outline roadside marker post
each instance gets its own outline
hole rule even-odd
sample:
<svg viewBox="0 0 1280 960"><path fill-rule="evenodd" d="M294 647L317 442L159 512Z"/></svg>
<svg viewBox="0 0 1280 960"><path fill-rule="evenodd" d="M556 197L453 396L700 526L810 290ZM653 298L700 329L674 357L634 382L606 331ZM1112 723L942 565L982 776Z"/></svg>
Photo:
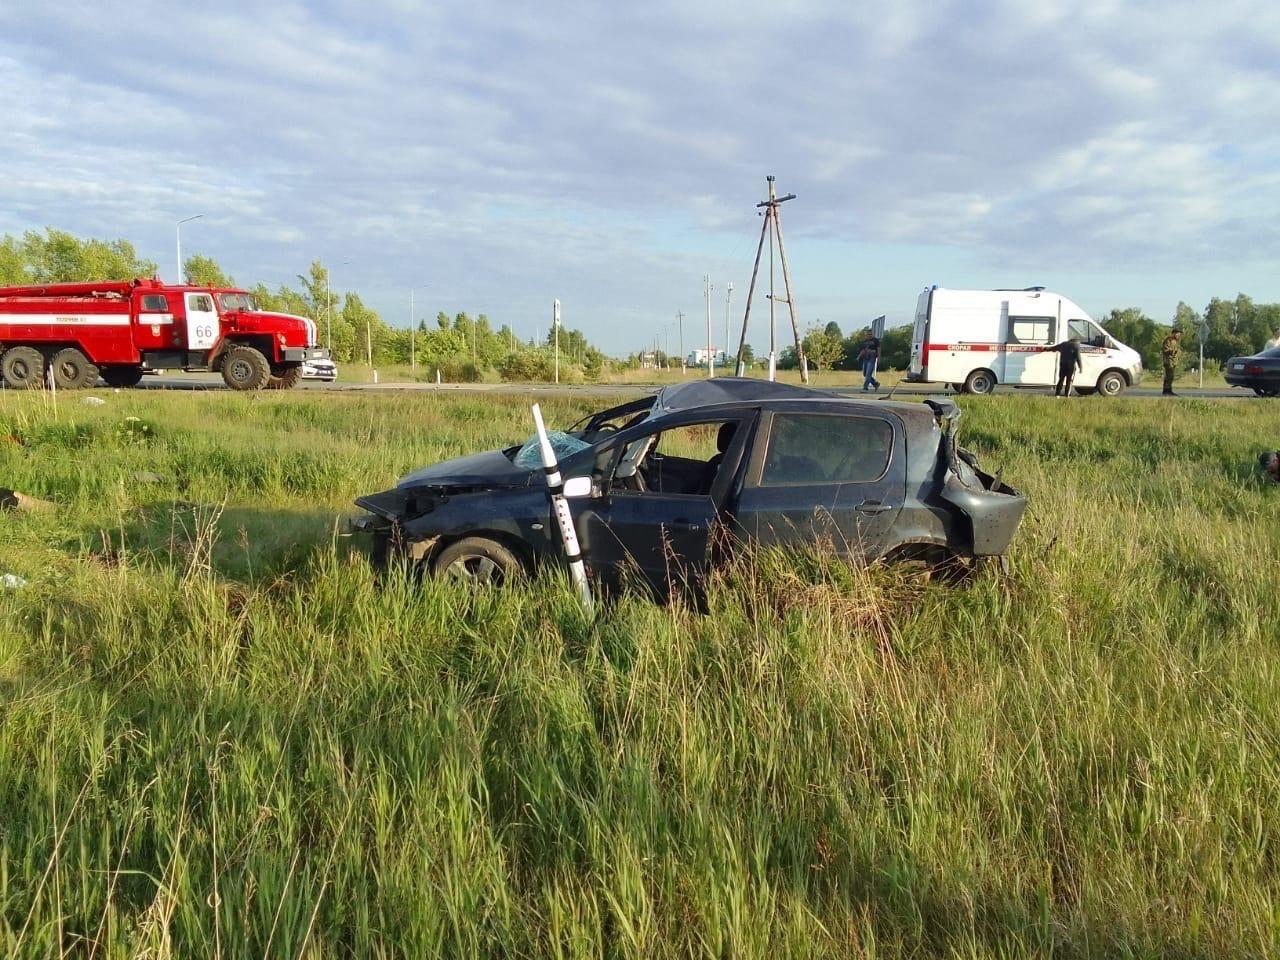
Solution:
<svg viewBox="0 0 1280 960"><path fill-rule="evenodd" d="M579 543L567 501L563 494L563 482L554 450L551 445L538 404L533 404L532 409L552 507L559 529L566 558L568 562L571 578L577 590L584 609L589 613L593 612L594 606Z"/></svg>

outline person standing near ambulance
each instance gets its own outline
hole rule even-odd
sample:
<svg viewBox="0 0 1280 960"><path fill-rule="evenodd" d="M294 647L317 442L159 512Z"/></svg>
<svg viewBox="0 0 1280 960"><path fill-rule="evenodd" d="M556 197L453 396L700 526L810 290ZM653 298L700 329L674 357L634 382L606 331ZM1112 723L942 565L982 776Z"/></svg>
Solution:
<svg viewBox="0 0 1280 960"><path fill-rule="evenodd" d="M1059 354L1057 377L1054 396L1069 396L1076 372L1083 370L1079 337L1073 337L1068 340L1048 348L1046 352L1055 352Z"/></svg>

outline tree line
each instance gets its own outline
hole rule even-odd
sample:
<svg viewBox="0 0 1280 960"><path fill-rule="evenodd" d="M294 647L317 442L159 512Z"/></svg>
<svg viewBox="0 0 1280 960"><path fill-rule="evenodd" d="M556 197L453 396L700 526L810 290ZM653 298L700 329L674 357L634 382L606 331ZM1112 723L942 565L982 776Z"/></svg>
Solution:
<svg viewBox="0 0 1280 960"><path fill-rule="evenodd" d="M433 378L437 369L442 379L453 382L482 380L494 376L512 380L551 380L555 373L554 330L537 342L519 339L509 325L495 326L485 314L437 312L432 320L420 317L413 328L391 326L356 293L331 288L329 270L319 261L313 261L305 273L297 275L297 285L280 284L275 290L260 282L252 286L238 285L214 258L196 253L183 260L184 278L192 285L244 289L253 294L262 309L308 317L316 324L318 341L329 348L338 363L369 362L376 366L416 364L424 378ZM158 275L157 263L141 257L129 240L82 239L62 230L48 228L44 232L28 231L19 238L7 234L0 238L0 286L98 280L125 280ZM560 379L567 382L597 378L611 361L578 330L562 326L559 333Z"/></svg>
<svg viewBox="0 0 1280 960"><path fill-rule="evenodd" d="M443 379L454 381L480 380L492 375L513 380L550 380L554 373L553 330L538 342L518 339L509 325L495 326L485 314L436 312L434 320L418 319L414 329L390 326L354 292L330 289L328 268L314 260L306 273L297 275L297 286L282 284L273 290L260 282L248 288L264 309L307 316L317 324L319 342L330 347L337 362L371 362L376 365L417 363L428 378L438 369ZM1280 304L1258 304L1242 292L1232 299L1214 297L1201 312L1181 301L1169 323L1160 322L1134 307L1113 309L1100 321L1112 336L1138 351L1148 369L1160 368L1162 340L1174 328L1183 331L1183 367L1197 362L1197 335L1202 326L1206 329L1205 360L1221 366L1232 356L1255 353L1280 329ZM83 239L53 227L0 238L0 286L156 276L157 263L141 257L128 240ZM835 321L811 325L802 340L807 358L816 369L854 370L870 326L862 326L846 335ZM565 382L595 378L612 366L639 365L638 354L616 363L588 342L581 330L560 328L560 376ZM233 278L211 257L195 253L183 262L186 279L196 285L238 287ZM881 341L881 368L906 369L910 357L911 327L906 325L887 330ZM782 350L778 364L782 370L799 367L794 345ZM658 362L664 366L680 360L659 355ZM748 344L746 361L756 359Z"/></svg>

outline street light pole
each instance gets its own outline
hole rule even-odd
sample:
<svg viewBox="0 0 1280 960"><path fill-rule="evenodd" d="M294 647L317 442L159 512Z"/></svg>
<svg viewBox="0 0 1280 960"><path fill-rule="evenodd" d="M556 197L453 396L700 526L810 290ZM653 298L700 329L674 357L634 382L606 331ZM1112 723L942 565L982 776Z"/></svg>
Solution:
<svg viewBox="0 0 1280 960"><path fill-rule="evenodd" d="M180 230L181 224L202 218L204 214L200 214L178 220L175 226L177 266L177 281L179 285L184 282L181 252L181 245Z"/></svg>
<svg viewBox="0 0 1280 960"><path fill-rule="evenodd" d="M711 296L713 288L709 275L704 275L704 279L706 306L706 321L708 378L714 378L714 358L712 352L711 313Z"/></svg>

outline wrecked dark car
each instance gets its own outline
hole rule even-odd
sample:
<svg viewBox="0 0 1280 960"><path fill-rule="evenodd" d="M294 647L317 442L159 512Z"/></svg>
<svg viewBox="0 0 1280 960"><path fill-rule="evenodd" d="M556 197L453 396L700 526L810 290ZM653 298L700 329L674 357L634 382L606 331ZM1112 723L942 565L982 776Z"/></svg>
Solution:
<svg viewBox="0 0 1280 960"><path fill-rule="evenodd" d="M589 416L566 431L551 433L589 576L599 585L615 587L637 574L660 595L674 582L693 583L741 545L818 546L868 562L909 560L945 566L1005 555L1027 505L1024 496L980 468L975 458L955 443L959 409L945 398L917 403L847 398L807 388L753 379L725 378L684 383ZM435 574L471 581L501 582L544 562L565 563L535 437L526 444L451 460L410 473L395 488L355 500L370 515L355 522L355 529L372 535L375 564L400 556Z"/></svg>

